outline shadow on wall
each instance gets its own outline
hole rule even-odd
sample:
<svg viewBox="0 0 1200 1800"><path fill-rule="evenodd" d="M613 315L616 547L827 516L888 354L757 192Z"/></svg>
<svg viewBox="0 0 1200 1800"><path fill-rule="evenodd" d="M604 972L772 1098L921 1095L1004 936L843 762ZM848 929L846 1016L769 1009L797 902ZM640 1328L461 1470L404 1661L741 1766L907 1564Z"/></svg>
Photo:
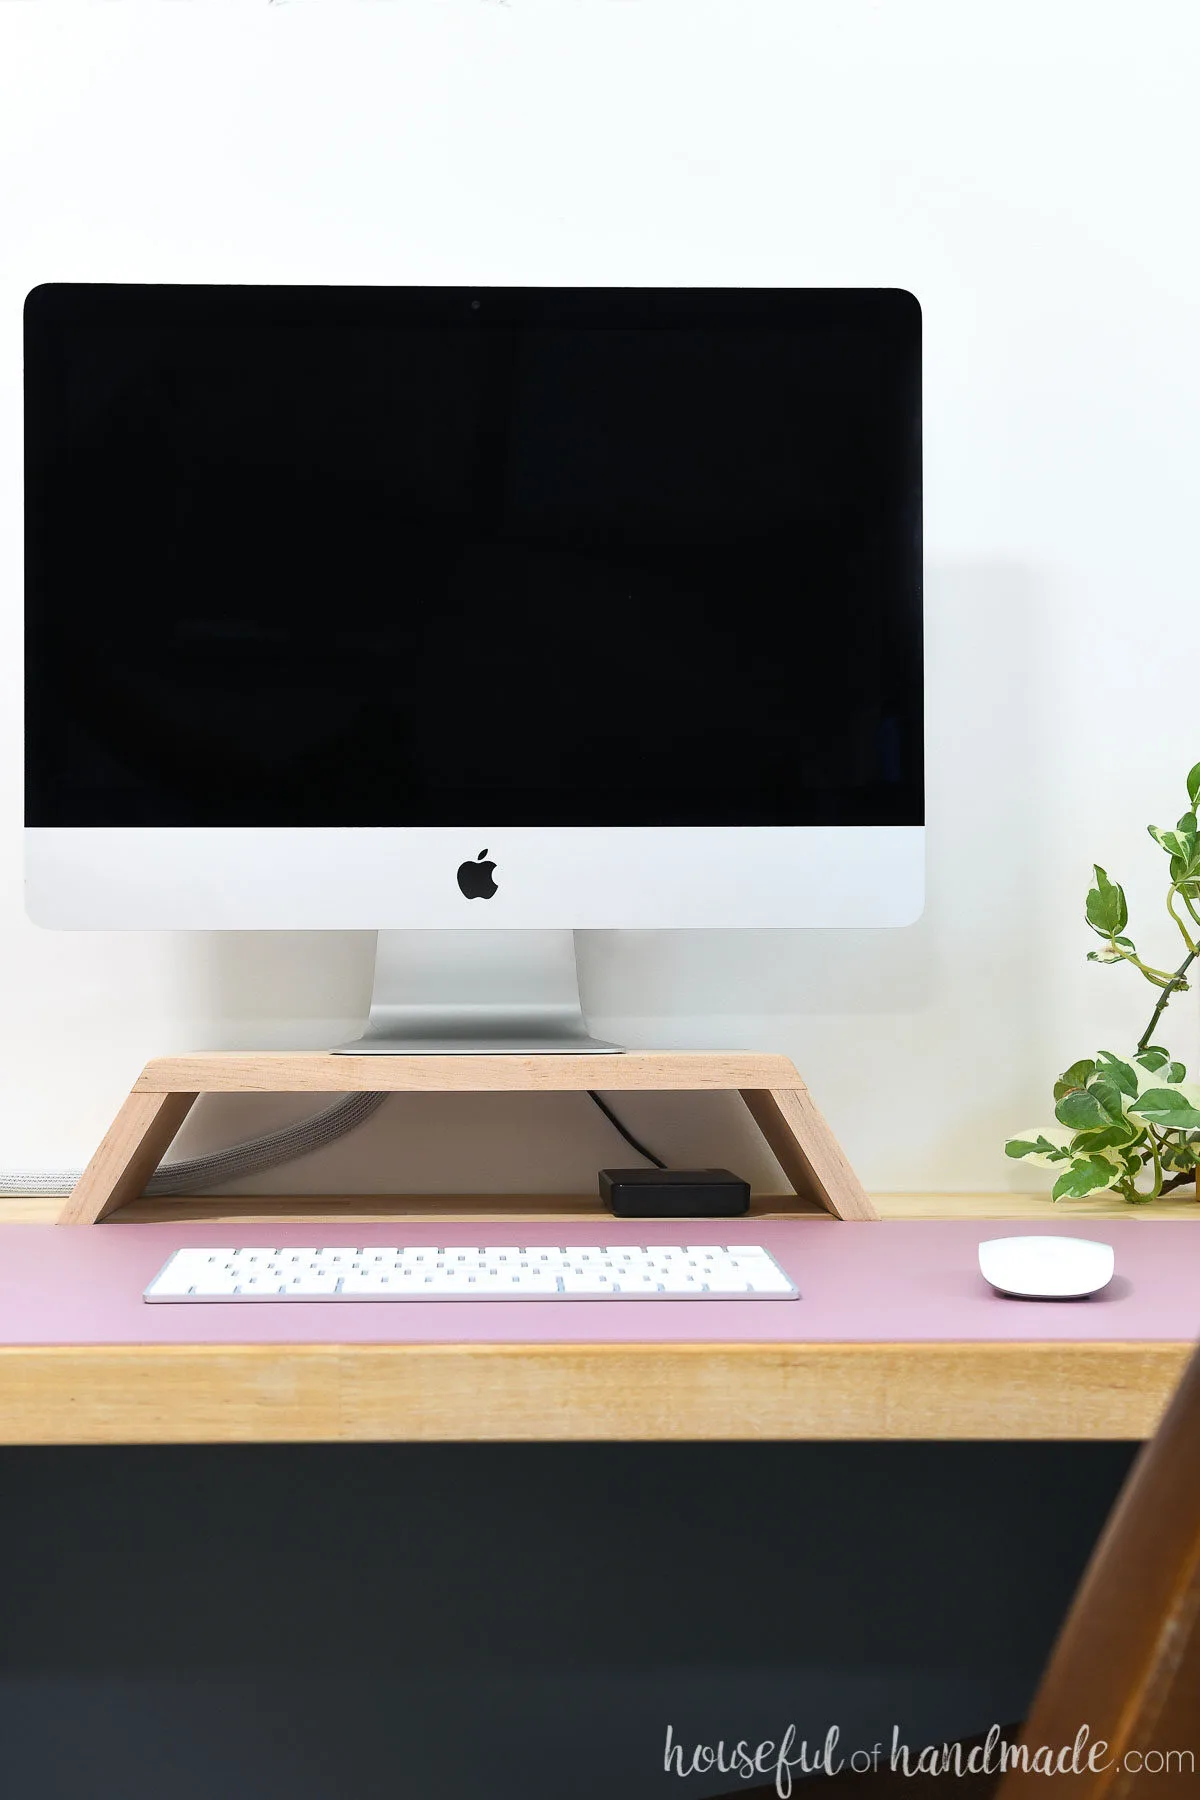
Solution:
<svg viewBox="0 0 1200 1800"><path fill-rule="evenodd" d="M585 1093L562 1094L397 1094L351 1135L298 1161L236 1183L237 1193L310 1195L453 1194L596 1194L598 1169L643 1166ZM789 1186L735 1094L633 1094L611 1096L622 1118L647 1145L675 1167L732 1167L760 1193L786 1193ZM313 1096L221 1096L200 1101L172 1148L172 1156L201 1154L313 1112Z"/></svg>
<svg viewBox="0 0 1200 1800"><path fill-rule="evenodd" d="M598 1029L632 1045L774 1049L794 1057L868 1181L875 1185L999 1187L1009 1177L998 1144L1041 1101L1045 1071L1038 1067L1040 989L1028 975L1038 952L1038 772L1046 751L1038 730L1048 699L1036 656L1036 594L1027 570L1000 565L934 565L926 582L928 889L925 916L906 930L581 933L578 956L585 1001ZM506 1103L513 1124L504 1130L479 1098L456 1097L427 1110L397 1101L353 1140L330 1152L351 1192L403 1186L412 1191L589 1189L597 1163L634 1160L569 1097L545 1098L536 1117ZM353 1034L368 1005L374 941L363 933L233 933L191 937L185 952L199 1046L320 1047ZM780 1181L736 1105L639 1095L625 1109L662 1153L688 1161L726 1161L769 1188ZM210 1102L199 1108L181 1148L229 1141L233 1109L242 1113L236 1136L304 1110L290 1102ZM328 1191L308 1181L318 1171L295 1165L267 1182L277 1191ZM435 1179L450 1142L463 1166L451 1184ZM862 1093L872 1095L873 1127L861 1123ZM895 1182L870 1166L898 1170Z"/></svg>

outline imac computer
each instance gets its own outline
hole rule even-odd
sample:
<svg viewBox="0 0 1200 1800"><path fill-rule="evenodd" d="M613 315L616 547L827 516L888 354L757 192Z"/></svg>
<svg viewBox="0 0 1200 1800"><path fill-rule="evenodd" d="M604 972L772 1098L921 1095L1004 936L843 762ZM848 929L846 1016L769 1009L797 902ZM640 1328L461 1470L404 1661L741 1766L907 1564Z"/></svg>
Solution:
<svg viewBox="0 0 1200 1800"><path fill-rule="evenodd" d="M35 921L63 928L377 930L375 997L359 1052L612 1050L589 1036L578 1004L573 930L904 925L923 907L920 308L904 290L513 289L80 285L39 286L25 303L27 906Z"/></svg>

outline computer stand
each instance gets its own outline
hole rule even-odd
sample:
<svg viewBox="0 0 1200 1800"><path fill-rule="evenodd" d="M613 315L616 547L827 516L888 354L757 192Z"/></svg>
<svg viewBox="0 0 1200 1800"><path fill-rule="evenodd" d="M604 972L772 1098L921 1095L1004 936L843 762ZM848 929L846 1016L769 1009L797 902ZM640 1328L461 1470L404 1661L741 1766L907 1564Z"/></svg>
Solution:
<svg viewBox="0 0 1200 1800"><path fill-rule="evenodd" d="M137 1200L200 1093L304 1092L316 1097L352 1092L529 1092L674 1090L738 1092L795 1192L795 1205L772 1203L773 1216L819 1210L843 1219L870 1220L879 1217L790 1060L778 1055L718 1051L472 1056L337 1054L322 1052L204 1053L149 1062L58 1217L61 1224L95 1224ZM486 1221L502 1210L511 1218L521 1207L509 1196L463 1198L447 1195L421 1202L423 1217L467 1213ZM557 1202L558 1216L603 1216L594 1193ZM261 1197L219 1202L223 1220L263 1206ZM397 1194L384 1202L386 1215L413 1216L417 1203ZM319 1203L323 1219L354 1211L353 1196ZM158 1217L197 1217L184 1202L162 1202ZM546 1218L545 1196L529 1209ZM303 1217L316 1217L308 1202Z"/></svg>

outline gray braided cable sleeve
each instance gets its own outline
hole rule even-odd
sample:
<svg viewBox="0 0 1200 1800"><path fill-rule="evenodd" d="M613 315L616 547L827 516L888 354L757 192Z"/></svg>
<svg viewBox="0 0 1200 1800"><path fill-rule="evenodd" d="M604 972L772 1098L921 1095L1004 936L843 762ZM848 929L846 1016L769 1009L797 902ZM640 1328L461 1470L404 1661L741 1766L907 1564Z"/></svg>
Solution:
<svg viewBox="0 0 1200 1800"><path fill-rule="evenodd" d="M389 1096L385 1093L357 1093L344 1097L309 1117L240 1144L199 1156L181 1159L159 1168L145 1189L150 1196L168 1196L193 1193L274 1168L310 1154L347 1135L373 1115ZM38 1171L0 1170L0 1195L59 1197L69 1195L83 1171Z"/></svg>

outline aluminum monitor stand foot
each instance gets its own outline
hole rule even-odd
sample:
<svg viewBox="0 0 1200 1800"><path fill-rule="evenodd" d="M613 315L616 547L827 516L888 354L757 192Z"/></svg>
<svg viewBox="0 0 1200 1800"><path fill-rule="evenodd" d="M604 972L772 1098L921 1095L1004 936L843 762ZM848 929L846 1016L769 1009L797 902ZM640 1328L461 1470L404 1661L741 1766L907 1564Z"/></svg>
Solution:
<svg viewBox="0 0 1200 1800"><path fill-rule="evenodd" d="M500 930L415 931L383 930L378 935L373 988L368 1025L362 1038L337 1047L336 1054L383 1055L609 1054L625 1048L590 1036L579 997L573 932L568 931Z"/></svg>

